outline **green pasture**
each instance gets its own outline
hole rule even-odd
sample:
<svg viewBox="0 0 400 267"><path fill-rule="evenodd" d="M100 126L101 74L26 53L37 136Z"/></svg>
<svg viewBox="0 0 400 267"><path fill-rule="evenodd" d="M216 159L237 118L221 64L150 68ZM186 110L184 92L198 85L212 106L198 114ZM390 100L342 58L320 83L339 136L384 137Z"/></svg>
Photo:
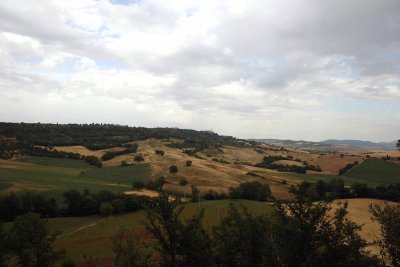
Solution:
<svg viewBox="0 0 400 267"><path fill-rule="evenodd" d="M375 158L371 158L364 161L360 164L354 167L344 174L344 176L350 179L356 179L373 186L382 185L386 185L394 183L400 183L400 164Z"/></svg>
<svg viewBox="0 0 400 267"><path fill-rule="evenodd" d="M77 160L50 158L28 157L13 161L8 161L4 164L0 165L0 195L10 191L19 192L33 191L41 193L46 196L55 198L61 205L63 201L62 193L71 189L81 190L88 189L92 192L104 190L109 190L113 192L122 192L130 189L133 181L140 179L144 181L147 180L150 174L150 168L148 164L133 165L124 167L117 166L113 167L96 168L89 165L82 161Z"/></svg>
<svg viewBox="0 0 400 267"><path fill-rule="evenodd" d="M136 212L106 218L94 217L89 217L83 220L80 226L78 222L79 218L61 218L49 219L49 225L52 229L56 229L58 224L59 229L64 229L63 234L55 241L55 246L66 250L67 256L75 260L82 260L83 255L101 258L112 258L111 242L109 238L114 230L119 224L123 224L129 227L134 227L142 234L144 229L142 223L145 219L145 211L141 210ZM272 206L264 202L260 202L244 200L216 200L214 201L206 201L198 203L194 203L182 204L186 206L183 213L183 218L189 218L193 215L198 213L203 207L205 212L203 222L206 228L210 230L226 215L228 207L232 202L246 207L252 212L256 214L268 213L272 213ZM74 223L74 228L66 231L72 223Z"/></svg>

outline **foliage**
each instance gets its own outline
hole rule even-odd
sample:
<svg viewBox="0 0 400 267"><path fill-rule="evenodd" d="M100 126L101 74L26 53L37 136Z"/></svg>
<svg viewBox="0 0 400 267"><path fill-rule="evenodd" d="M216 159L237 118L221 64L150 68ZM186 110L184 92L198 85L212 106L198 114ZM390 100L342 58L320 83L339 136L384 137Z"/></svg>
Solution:
<svg viewBox="0 0 400 267"><path fill-rule="evenodd" d="M103 217L107 217L112 214L113 210L113 207L110 202L105 202L101 203L101 204L99 208L99 212Z"/></svg>
<svg viewBox="0 0 400 267"><path fill-rule="evenodd" d="M271 224L268 217L264 215L256 216L243 206L239 208L232 203L227 212L229 212L213 230L213 234L216 246L215 250L217 254L216 256L219 266L246 266L250 267L255 266L275 266L272 263L274 260L272 253L271 245L269 241L268 231L271 226Z"/></svg>
<svg viewBox="0 0 400 267"><path fill-rule="evenodd" d="M183 178L179 181L179 185L184 186L186 186L188 183L189 182L185 179Z"/></svg>
<svg viewBox="0 0 400 267"><path fill-rule="evenodd" d="M353 163L346 164L344 168L340 169L339 170L339 175L343 175L344 174L355 166L359 164L359 163L360 162L356 161Z"/></svg>
<svg viewBox="0 0 400 267"><path fill-rule="evenodd" d="M164 156L165 153L164 150L157 150L156 149L155 154L162 156Z"/></svg>
<svg viewBox="0 0 400 267"><path fill-rule="evenodd" d="M56 203L53 198L47 199L41 195L36 193L31 192L16 194L12 192L8 194L0 197L0 221L12 221L18 216L22 215L26 213L31 212L37 213L44 217L53 217L57 214L58 208Z"/></svg>
<svg viewBox="0 0 400 267"><path fill-rule="evenodd" d="M146 185L145 184L143 181L136 181L132 183L132 187L135 189L141 189L145 188Z"/></svg>
<svg viewBox="0 0 400 267"><path fill-rule="evenodd" d="M389 206L386 202L383 208L376 205L371 205L370 210L373 216L373 219L380 223L380 228L382 236L382 240L378 240L376 241L379 246L381 250L382 254L389 258L393 266L400 266L400 206Z"/></svg>
<svg viewBox="0 0 400 267"><path fill-rule="evenodd" d="M271 192L270 188L268 184L261 184L260 182L254 181L253 182L249 182L241 183L238 187L234 188L232 186L229 190L229 197L232 199L246 199L251 200L266 201L271 196Z"/></svg>
<svg viewBox="0 0 400 267"><path fill-rule="evenodd" d="M186 166L189 167L192 165L192 161L191 160L187 160L185 163Z"/></svg>
<svg viewBox="0 0 400 267"><path fill-rule="evenodd" d="M172 173L177 173L178 171L178 167L175 165L171 165L169 168L169 172Z"/></svg>
<svg viewBox="0 0 400 267"><path fill-rule="evenodd" d="M156 266L154 258L149 245L145 243L143 239L139 237L138 233L134 230L130 229L123 225L119 225L114 231L111 237L113 251L115 255L113 261L113 267L137 266L141 266L146 267Z"/></svg>
<svg viewBox="0 0 400 267"><path fill-rule="evenodd" d="M134 161L138 163L139 163L143 161L144 161L144 159L143 155L139 154L138 154L134 156Z"/></svg>
<svg viewBox="0 0 400 267"><path fill-rule="evenodd" d="M191 188L191 202L198 202L199 200L199 192L200 194L199 188L198 190L196 186L192 185Z"/></svg>
<svg viewBox="0 0 400 267"><path fill-rule="evenodd" d="M136 152L138 148L138 144L134 144L136 143L132 144L126 144L128 145L126 149L119 151L108 151L103 155L101 159L102 161L106 161L111 159L117 156L127 154L134 153Z"/></svg>
<svg viewBox="0 0 400 267"><path fill-rule="evenodd" d="M187 220L183 221L180 217L184 208L180 203L180 199L178 198L172 201L169 200L169 196L161 191L160 194L154 201L151 207L146 209L147 217L145 226L149 233L158 241L156 249L160 254L162 258L162 262L164 266L210 266L209 264L212 259L211 255L210 242L207 231L202 226L201 221L204 215L203 211Z"/></svg>
<svg viewBox="0 0 400 267"><path fill-rule="evenodd" d="M39 214L29 213L25 214L25 215L17 217L10 230L10 245L13 253L16 257L19 264L24 267L36 266L41 267L51 266L56 261L62 258L64 254L63 251L57 251L53 249L52 245L57 235L54 233L49 233L46 226L47 222L46 220L40 218Z"/></svg>
<svg viewBox="0 0 400 267"><path fill-rule="evenodd" d="M358 233L361 227L350 221L346 218L348 202L342 203L338 203L334 210L330 203L325 201L314 202L310 200L302 195L296 195L295 200L285 204L278 202L275 203L275 212L273 232L271 233L274 253L282 266L373 266L378 266L377 259L371 257L363 251L367 244Z"/></svg>
<svg viewBox="0 0 400 267"><path fill-rule="evenodd" d="M257 167L265 168L270 169L276 170L282 172L294 172L299 173L306 174L307 170L321 172L321 168L318 166L310 165L306 164L305 166L291 165L274 163L275 161L284 160L293 160L293 156L287 156L287 157L279 155L274 155L276 156L266 156L264 157L262 162L255 165Z"/></svg>

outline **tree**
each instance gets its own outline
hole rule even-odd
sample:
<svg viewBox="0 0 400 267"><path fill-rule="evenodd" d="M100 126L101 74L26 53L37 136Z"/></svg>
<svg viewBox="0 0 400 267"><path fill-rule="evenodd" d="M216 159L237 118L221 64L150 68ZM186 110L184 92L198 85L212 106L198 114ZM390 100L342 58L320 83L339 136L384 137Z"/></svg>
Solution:
<svg viewBox="0 0 400 267"><path fill-rule="evenodd" d="M199 192L200 194L199 188L198 190L196 186L192 185L191 188L191 202L198 202L199 200Z"/></svg>
<svg viewBox="0 0 400 267"><path fill-rule="evenodd" d="M114 231L111 237L112 247L113 251L115 255L113 261L113 267L137 266L141 266L146 267L156 266L151 250L149 245L145 243L133 229L129 229L123 225L119 225Z"/></svg>
<svg viewBox="0 0 400 267"><path fill-rule="evenodd" d="M399 139L396 145L396 148L397 146L400 151L400 141Z"/></svg>
<svg viewBox="0 0 400 267"><path fill-rule="evenodd" d="M187 160L186 163L185 163L187 167L190 167L192 165L192 161L191 160Z"/></svg>
<svg viewBox="0 0 400 267"><path fill-rule="evenodd" d="M154 199L154 203L145 210L147 215L145 225L147 230L158 242L157 250L160 254L162 259L161 265L170 267L179 266L210 266L212 262L212 252L210 246L211 242L207 232L203 227L201 222L204 215L203 211L193 216L190 219L184 220L180 217L185 206L182 206L179 198L170 201L169 195L164 192L160 192L158 197Z"/></svg>
<svg viewBox="0 0 400 267"><path fill-rule="evenodd" d="M10 265L8 264L11 257L11 253L12 253L10 246L11 246L9 233L6 230L1 221L0 222L0 267L5 267Z"/></svg>
<svg viewBox="0 0 400 267"><path fill-rule="evenodd" d="M184 208L183 206L178 206L181 200L177 199L169 202L169 197L165 192L160 192L158 197L154 199L154 204L150 207L146 208L146 219L145 226L147 230L158 242L158 247L156 248L160 254L165 265L173 267L176 266L179 246L180 231L182 226L182 224L179 218Z"/></svg>
<svg viewBox="0 0 400 267"><path fill-rule="evenodd" d="M110 202L104 202L100 204L99 211L100 213L103 217L107 217L112 214L113 211L113 207Z"/></svg>
<svg viewBox="0 0 400 267"><path fill-rule="evenodd" d="M163 186L166 182L166 181L164 176L160 176L162 177L157 178L154 183L155 190L160 191L161 191Z"/></svg>
<svg viewBox="0 0 400 267"><path fill-rule="evenodd" d="M380 228L382 236L382 240L376 241L380 248L383 255L389 258L393 266L400 266L400 206L389 206L386 202L383 208L379 206L375 205L370 205L370 210L373 216L373 219L380 223Z"/></svg>
<svg viewBox="0 0 400 267"><path fill-rule="evenodd" d="M172 173L177 173L178 171L178 167L175 165L171 165L169 168L169 172Z"/></svg>
<svg viewBox="0 0 400 267"><path fill-rule="evenodd" d="M164 156L165 152L162 150L156 150L155 152L157 155Z"/></svg>
<svg viewBox="0 0 400 267"><path fill-rule="evenodd" d="M145 184L143 181L135 181L132 183L132 187L135 189L141 189L145 188L146 185Z"/></svg>
<svg viewBox="0 0 400 267"><path fill-rule="evenodd" d="M124 166L128 166L128 164L126 160L122 160L124 161L121 161L121 166L126 167Z"/></svg>
<svg viewBox="0 0 400 267"><path fill-rule="evenodd" d="M253 182L249 182L241 183L238 187L229 189L229 194L230 198L235 199L245 199L252 200L265 201L271 196L271 192L270 188L268 184L261 184L260 182L254 181Z"/></svg>
<svg viewBox="0 0 400 267"><path fill-rule="evenodd" d="M144 158L143 155L139 154L134 156L134 161L138 163L142 162L143 160L144 162Z"/></svg>
<svg viewBox="0 0 400 267"><path fill-rule="evenodd" d="M240 210L236 205L231 204L226 215L217 226L213 228L213 232L216 246L215 250L217 253L217 261L219 266L239 266L243 267L262 266L277 266L275 263L276 260L272 254L271 243L270 245L268 231L271 226L267 215L255 216L244 206L240 206Z"/></svg>
<svg viewBox="0 0 400 267"><path fill-rule="evenodd" d="M13 252L16 257L19 264L24 267L33 267L35 266L40 267L51 266L56 261L62 258L64 255L64 251L57 251L53 249L52 245L58 233L50 233L47 229L47 222L45 219L41 219L38 214L28 213L27 214L17 217L13 225L10 230L11 242L11 247Z"/></svg>
<svg viewBox="0 0 400 267"><path fill-rule="evenodd" d="M271 234L274 253L278 258L283 266L373 266L379 266L377 259L370 256L363 251L368 243L357 233L362 227L346 219L347 209L347 202L343 203L339 203L333 208L330 202L324 201L314 202L302 195L297 195L294 201L284 204L280 202L275 202L275 214L273 218L273 225Z"/></svg>
<svg viewBox="0 0 400 267"><path fill-rule="evenodd" d="M189 183L188 182L186 179L182 178L179 182L179 183L181 186L185 186Z"/></svg>

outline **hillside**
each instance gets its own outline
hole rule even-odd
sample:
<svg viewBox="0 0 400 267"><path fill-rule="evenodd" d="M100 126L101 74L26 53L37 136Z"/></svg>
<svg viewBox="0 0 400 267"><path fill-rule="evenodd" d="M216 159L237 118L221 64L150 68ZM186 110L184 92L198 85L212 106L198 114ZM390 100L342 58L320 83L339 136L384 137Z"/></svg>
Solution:
<svg viewBox="0 0 400 267"><path fill-rule="evenodd" d="M378 185L394 183L400 183L400 165L392 162L374 158L371 158L366 160L360 164L354 167L343 176L348 178L357 179L375 186Z"/></svg>

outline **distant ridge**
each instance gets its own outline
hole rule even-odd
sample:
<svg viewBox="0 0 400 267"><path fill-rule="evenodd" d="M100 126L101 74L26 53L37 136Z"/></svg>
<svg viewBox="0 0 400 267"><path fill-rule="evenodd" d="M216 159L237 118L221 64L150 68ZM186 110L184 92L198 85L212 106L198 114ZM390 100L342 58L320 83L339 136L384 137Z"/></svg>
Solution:
<svg viewBox="0 0 400 267"><path fill-rule="evenodd" d="M307 141L301 140L279 139L269 139L265 138L263 139L248 139L250 140L270 144L292 147L312 148L319 149L328 149L334 146L348 146L361 148L376 149L396 149L396 141L388 142L377 142L379 143L368 141L343 139L345 140L331 139L326 140L319 142Z"/></svg>
<svg viewBox="0 0 400 267"><path fill-rule="evenodd" d="M377 143L369 141L355 140L347 140L330 139L320 142L324 144L337 145L344 145L362 147L372 147L390 149L396 149L396 141L388 142L381 142Z"/></svg>

